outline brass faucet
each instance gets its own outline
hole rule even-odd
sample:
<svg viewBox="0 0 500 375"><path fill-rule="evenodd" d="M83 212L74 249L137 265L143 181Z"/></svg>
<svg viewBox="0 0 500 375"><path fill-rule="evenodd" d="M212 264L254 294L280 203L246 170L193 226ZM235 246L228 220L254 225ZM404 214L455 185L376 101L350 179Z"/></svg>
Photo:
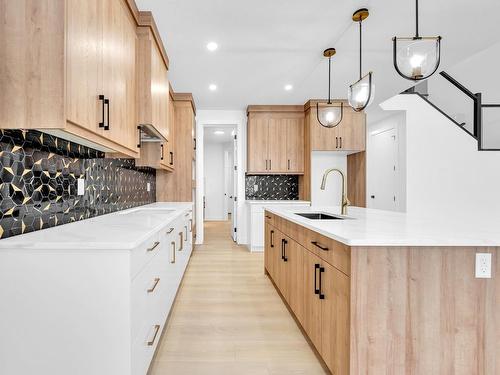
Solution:
<svg viewBox="0 0 500 375"><path fill-rule="evenodd" d="M323 175L321 186L321 190L325 190L327 177L329 173L334 171L339 173L342 179L342 188L341 209L341 214L343 215L347 215L347 208L350 204L350 202L347 197L346 192L347 189L346 184L345 177L344 173L340 170L335 168L330 168L325 171Z"/></svg>

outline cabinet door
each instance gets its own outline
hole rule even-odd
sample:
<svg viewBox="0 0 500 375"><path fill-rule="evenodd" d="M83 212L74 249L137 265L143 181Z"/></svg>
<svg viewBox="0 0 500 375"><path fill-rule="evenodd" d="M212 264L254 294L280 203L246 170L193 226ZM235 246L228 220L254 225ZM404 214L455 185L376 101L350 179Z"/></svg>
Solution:
<svg viewBox="0 0 500 375"><path fill-rule="evenodd" d="M287 270L289 274L287 278L288 284L288 302L292 310L301 324L303 324L303 314L304 284L303 280L304 266L304 254L307 250L301 247L297 242L290 240L287 250L288 264L288 268Z"/></svg>
<svg viewBox="0 0 500 375"><path fill-rule="evenodd" d="M175 149L175 108L174 103L171 96L169 94L168 113L168 154L167 154L169 162L170 167L173 168L175 167L175 155L174 157Z"/></svg>
<svg viewBox="0 0 500 375"><path fill-rule="evenodd" d="M102 110L103 102L99 100L99 95L103 94L101 85L102 63L103 8L101 0L90 0L86 1L76 0L68 0L66 7L67 22L66 27L66 111L67 121L93 132L100 134L102 131L99 127L99 122L103 121L103 114Z"/></svg>
<svg viewBox="0 0 500 375"><path fill-rule="evenodd" d="M276 231L274 227L267 223L265 223L265 244L264 248L265 254L265 268L270 276L274 279L274 260L276 248L275 243L276 245L275 239Z"/></svg>
<svg viewBox="0 0 500 375"><path fill-rule="evenodd" d="M339 125L339 148L343 150L352 151L364 151L366 147L366 140L365 117L365 113L358 113L350 110L344 112L344 118L345 124Z"/></svg>
<svg viewBox="0 0 500 375"><path fill-rule="evenodd" d="M286 119L286 147L287 163L286 168L289 173L304 173L304 121L301 117L297 119Z"/></svg>
<svg viewBox="0 0 500 375"><path fill-rule="evenodd" d="M332 128L326 128L320 125L319 121L317 119L316 108L315 106L310 109L309 114L310 125L311 149L313 151L334 151L338 149L339 128L343 123L343 122L336 127Z"/></svg>
<svg viewBox="0 0 500 375"><path fill-rule="evenodd" d="M111 140L126 147L136 153L138 137L136 118L136 78L135 74L136 62L136 27L129 10L123 0L105 0L104 5L103 64L103 82L105 95L109 100L109 116L108 120L109 130L104 132L105 136Z"/></svg>
<svg viewBox="0 0 500 375"><path fill-rule="evenodd" d="M268 169L273 173L283 173L287 172L287 142L286 138L287 130L287 119L270 118L268 123L269 129L268 152L269 165Z"/></svg>
<svg viewBox="0 0 500 375"><path fill-rule="evenodd" d="M250 115L248 123L248 138L247 142L248 146L247 155L248 155L247 168L247 173L264 173L268 172L268 144L269 138L268 125L269 119L251 115Z"/></svg>
<svg viewBox="0 0 500 375"><path fill-rule="evenodd" d="M168 121L169 99L170 99L168 77L168 71L157 45L153 39L152 43L153 43L151 51L151 87L152 109L152 114L153 124L162 135L168 140L170 140Z"/></svg>
<svg viewBox="0 0 500 375"><path fill-rule="evenodd" d="M303 264L304 268L303 275L304 290L303 315L303 327L311 341L315 346L317 350L321 353L321 344L322 340L321 329L321 301L316 293L319 287L319 268L321 262L319 258L308 251L305 250Z"/></svg>
<svg viewBox="0 0 500 375"><path fill-rule="evenodd" d="M350 278L343 273L327 263L322 262L321 267L321 293L324 297L321 301L321 331L322 335L320 352L325 362L333 374L349 374L349 361L350 321Z"/></svg>

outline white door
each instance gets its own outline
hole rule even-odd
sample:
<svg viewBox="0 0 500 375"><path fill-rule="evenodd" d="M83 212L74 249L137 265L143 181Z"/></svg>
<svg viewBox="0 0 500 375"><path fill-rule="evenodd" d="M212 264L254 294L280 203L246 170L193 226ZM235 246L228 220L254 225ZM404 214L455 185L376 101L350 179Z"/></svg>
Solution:
<svg viewBox="0 0 500 375"><path fill-rule="evenodd" d="M234 139L234 145L233 152L234 150L233 159L233 165L234 163L233 170L233 206L231 218L232 224L232 232L233 240L237 243L237 204L238 204L237 200L238 188L237 190L238 178L238 170L239 166L237 164L237 137L235 134Z"/></svg>
<svg viewBox="0 0 500 375"><path fill-rule="evenodd" d="M370 182L368 202L368 207L371 208L386 210L398 210L399 206L397 179L398 167L397 158L398 154L397 149L397 132L395 128L391 128L371 135L371 139L369 152L370 166L369 178Z"/></svg>

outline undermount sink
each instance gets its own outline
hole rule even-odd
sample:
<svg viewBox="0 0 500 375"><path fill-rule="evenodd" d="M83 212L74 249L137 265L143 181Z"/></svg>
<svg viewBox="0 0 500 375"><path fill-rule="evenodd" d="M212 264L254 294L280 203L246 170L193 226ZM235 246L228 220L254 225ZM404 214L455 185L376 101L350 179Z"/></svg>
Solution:
<svg viewBox="0 0 500 375"><path fill-rule="evenodd" d="M345 218L343 217L335 216L323 213L296 213L296 215L298 215L302 217L314 220L344 220Z"/></svg>

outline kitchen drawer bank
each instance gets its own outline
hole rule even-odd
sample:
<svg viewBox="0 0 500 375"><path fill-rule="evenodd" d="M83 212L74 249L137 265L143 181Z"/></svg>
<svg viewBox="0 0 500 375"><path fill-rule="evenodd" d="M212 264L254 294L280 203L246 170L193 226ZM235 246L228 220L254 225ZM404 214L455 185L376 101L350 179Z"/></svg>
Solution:
<svg viewBox="0 0 500 375"><path fill-rule="evenodd" d="M35 248L27 249L0 249L0 332L0 374L83 375L146 375L192 251L192 208L176 209L174 214L166 215L164 225L155 233L133 249L62 249L52 250Z"/></svg>

